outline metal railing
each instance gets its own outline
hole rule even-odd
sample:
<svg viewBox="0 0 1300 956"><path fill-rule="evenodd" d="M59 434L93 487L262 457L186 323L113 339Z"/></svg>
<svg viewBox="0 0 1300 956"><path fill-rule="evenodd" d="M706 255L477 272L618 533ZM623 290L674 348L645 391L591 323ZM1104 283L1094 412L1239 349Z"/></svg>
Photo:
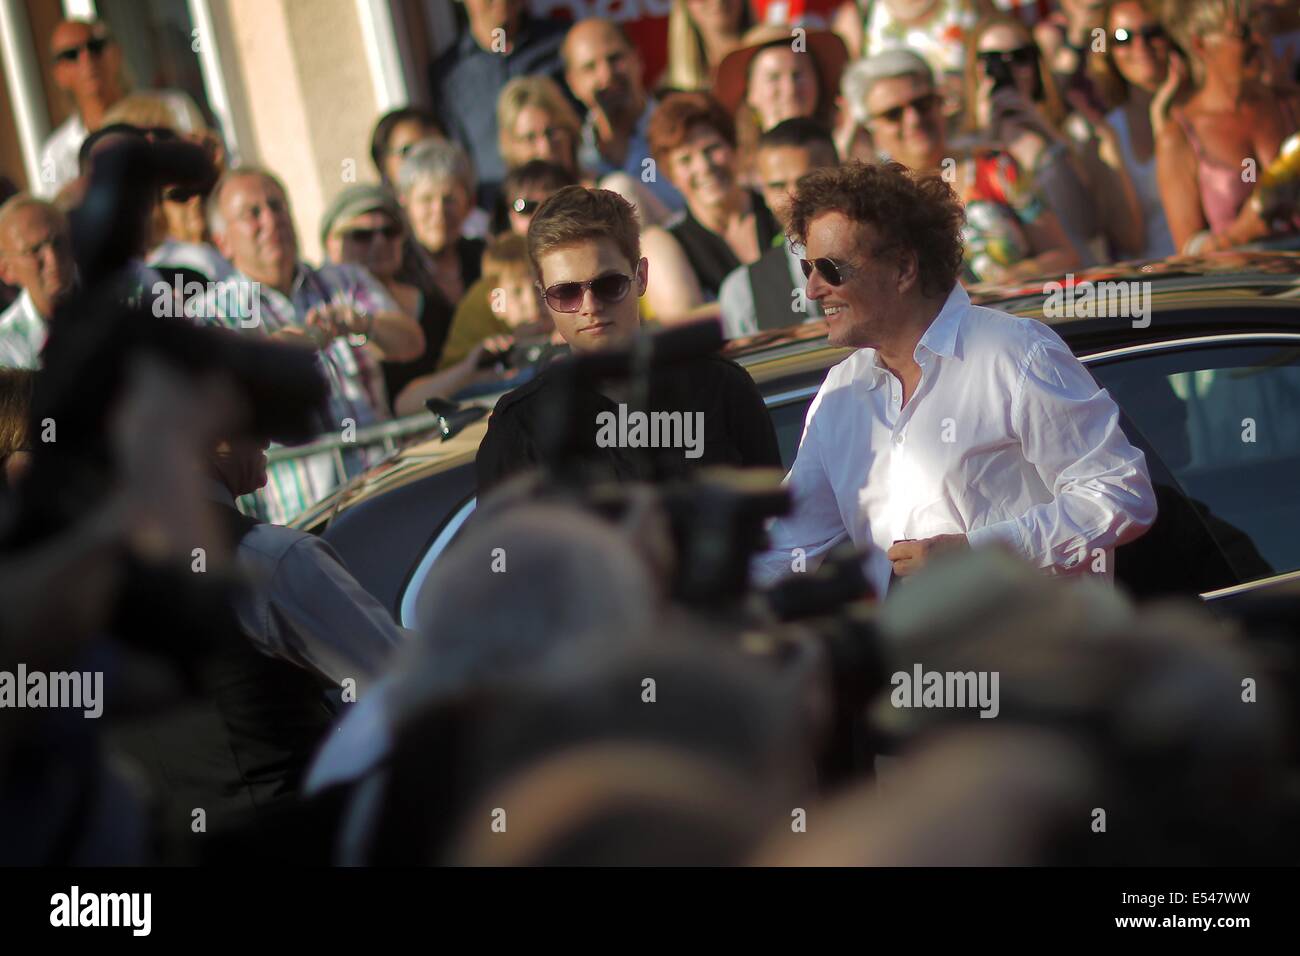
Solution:
<svg viewBox="0 0 1300 956"><path fill-rule="evenodd" d="M438 432L442 426L443 418L430 412L422 412L398 419L378 423L359 429L347 440L340 434L326 434L307 444L291 446L275 446L267 450L268 465L319 455L330 454L334 466L336 483L341 484L349 479L343 456L345 451L366 450L382 447L388 455L395 452L403 441L414 436Z"/></svg>

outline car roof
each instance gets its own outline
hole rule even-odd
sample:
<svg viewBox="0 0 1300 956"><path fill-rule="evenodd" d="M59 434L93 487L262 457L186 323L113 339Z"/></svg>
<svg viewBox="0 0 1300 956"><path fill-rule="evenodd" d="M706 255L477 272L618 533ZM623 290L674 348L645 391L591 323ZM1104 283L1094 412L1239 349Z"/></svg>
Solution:
<svg viewBox="0 0 1300 956"><path fill-rule="evenodd" d="M974 287L970 292L973 303L1044 321L1053 327L1080 357L1126 345L1137 345L1211 333L1288 331L1300 333L1300 252L1237 252L1145 262L1125 263L1076 272L1055 280L1078 287L1083 283L1148 282L1153 319L1146 328L1134 328L1130 320L1044 316L1051 288L1047 279L1028 284ZM472 462L487 427L486 415L446 441L437 436L406 446L293 521L294 527L315 527L328 517L385 491ZM828 345L826 321L818 319L783 329L729 341L722 354L744 366L761 388L773 382L827 370L855 350ZM492 407L499 395L467 402ZM1226 310L1233 310L1231 327L1224 327Z"/></svg>

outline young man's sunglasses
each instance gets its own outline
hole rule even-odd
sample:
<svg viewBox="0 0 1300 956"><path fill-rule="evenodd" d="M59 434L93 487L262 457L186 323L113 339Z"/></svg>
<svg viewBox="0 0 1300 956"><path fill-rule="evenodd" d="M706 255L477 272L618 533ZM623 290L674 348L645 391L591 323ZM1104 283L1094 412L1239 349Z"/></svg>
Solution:
<svg viewBox="0 0 1300 956"><path fill-rule="evenodd" d="M108 37L93 37L82 44L62 49L53 54L53 58L56 63L74 63L78 61L83 50L94 57L100 56L111 42Z"/></svg>
<svg viewBox="0 0 1300 956"><path fill-rule="evenodd" d="M800 259L800 265L806 279L810 279L815 270L827 283L834 287L839 287L846 281L852 273L851 267L846 264L837 262L832 259L823 257L811 260L807 259Z"/></svg>
<svg viewBox="0 0 1300 956"><path fill-rule="evenodd" d="M882 119L892 124L897 124L901 121L906 110L910 108L915 109L919 115L927 115L942 102L942 98L939 94L931 92L910 101L882 111L871 117L872 121Z"/></svg>
<svg viewBox="0 0 1300 956"><path fill-rule="evenodd" d="M401 237L402 233L401 227L396 225L390 225L380 228L361 228L348 230L342 233L343 237L364 245L368 245L373 242L376 237L381 236L388 241L395 241Z"/></svg>
<svg viewBox="0 0 1300 956"><path fill-rule="evenodd" d="M1139 35L1148 46L1157 41L1164 41L1167 37L1166 31L1160 24L1150 24L1137 31L1130 31L1124 28L1119 28L1114 31L1113 36L1114 41L1117 46L1125 46L1131 43Z"/></svg>
<svg viewBox="0 0 1300 956"><path fill-rule="evenodd" d="M987 68L990 63L999 62L1008 66L1013 65L1030 66L1036 64L1038 59L1038 50L1034 45L1030 44L1006 51L984 51L977 54L981 63Z"/></svg>
<svg viewBox="0 0 1300 956"><path fill-rule="evenodd" d="M511 207L515 213L526 215L533 215L541 204L539 201L522 198L516 198L512 203Z"/></svg>
<svg viewBox="0 0 1300 956"><path fill-rule="evenodd" d="M556 312L574 313L580 310L587 289L591 290L594 296L603 303L611 305L621 302L627 295L632 285L632 277L617 273L603 276L583 282L570 282L558 283L543 290L543 295L548 306Z"/></svg>

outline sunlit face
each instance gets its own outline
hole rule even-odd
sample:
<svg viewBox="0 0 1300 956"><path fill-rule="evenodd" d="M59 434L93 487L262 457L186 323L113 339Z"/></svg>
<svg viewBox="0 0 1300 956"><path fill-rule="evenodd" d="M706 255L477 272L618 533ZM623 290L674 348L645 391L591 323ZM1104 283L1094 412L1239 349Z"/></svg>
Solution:
<svg viewBox="0 0 1300 956"><path fill-rule="evenodd" d="M511 165L516 166L538 158L562 166L573 171L576 145L571 130L553 121L551 114L539 106L529 105L519 111L511 131L512 148Z"/></svg>
<svg viewBox="0 0 1300 956"><path fill-rule="evenodd" d="M881 80L873 85L867 96L868 125L876 149L912 169L927 170L937 168L946 145L943 123L941 98L927 78L913 74Z"/></svg>
<svg viewBox="0 0 1300 956"><path fill-rule="evenodd" d="M577 312L558 311L545 302L544 307L564 339L575 352L597 351L627 343L639 330L638 298L645 293L648 274L648 263L643 257L634 267L611 239L600 239L553 248L538 259L541 289L551 290L564 283L580 283L607 276L621 275L632 277L627 293L617 304L603 301L590 289L584 290Z"/></svg>
<svg viewBox="0 0 1300 956"><path fill-rule="evenodd" d="M667 173L672 183L681 193L690 207L718 205L727 200L737 187L735 151L718 132L709 126L697 125L689 130L684 143L669 152L667 159Z"/></svg>
<svg viewBox="0 0 1300 956"><path fill-rule="evenodd" d="M494 313L514 331L537 323L541 313L540 294L529 268L525 265L501 268L490 296L490 304Z"/></svg>
<svg viewBox="0 0 1300 956"><path fill-rule="evenodd" d="M819 90L816 70L808 53L797 53L787 45L776 45L762 50L753 58L747 90L747 102L757 112L764 132L787 119L812 116L817 111Z"/></svg>
<svg viewBox="0 0 1300 956"><path fill-rule="evenodd" d="M78 101L89 99L110 103L120 97L117 79L121 64L121 50L101 26L77 22L62 22L55 28L51 40L51 54L54 62L53 75L59 88L73 95Z"/></svg>
<svg viewBox="0 0 1300 956"><path fill-rule="evenodd" d="M897 266L889 259L877 257L874 251L882 248L879 234L872 226L855 223L840 212L826 212L809 222L805 255L807 259L830 258L843 267L845 281L839 286L833 286L816 270L807 280L806 297L819 303L826 317L829 343L838 347L877 348L892 341L899 310L900 291Z"/></svg>
<svg viewBox="0 0 1300 956"><path fill-rule="evenodd" d="M461 227L471 208L470 197L464 185L452 177L423 177L401 199L417 241L432 253L439 253L459 240Z"/></svg>
<svg viewBox="0 0 1300 956"><path fill-rule="evenodd" d="M608 115L621 117L629 114L639 106L642 98L642 63L634 50L628 47L616 30L603 20L584 21L571 29L565 44L566 82L574 96L589 109L601 109Z"/></svg>
<svg viewBox="0 0 1300 956"><path fill-rule="evenodd" d="M765 203L784 228L788 223L789 204L799 178L807 172L825 165L833 165L833 157L823 154L826 150L801 146L779 146L759 148L755 160L755 166L760 182L760 187Z"/></svg>
<svg viewBox="0 0 1300 956"><path fill-rule="evenodd" d="M389 183L396 183L402 162L415 146L427 139L442 139L436 129L427 125L418 119L407 119L395 125L390 134L386 153L383 158L384 173Z"/></svg>
<svg viewBox="0 0 1300 956"><path fill-rule="evenodd" d="M1107 29L1115 67L1126 82L1149 92L1157 90L1167 75L1169 49L1168 40L1159 21L1150 15L1137 2L1121 2L1111 8Z"/></svg>
<svg viewBox="0 0 1300 956"><path fill-rule="evenodd" d="M67 225L57 213L45 207L33 205L22 208L11 214L0 235L0 279L27 290L38 313L47 318L61 299L65 297L74 285L76 271Z"/></svg>
<svg viewBox="0 0 1300 956"><path fill-rule="evenodd" d="M1000 24L985 31L979 41L977 48L980 53L991 52L1011 53L1027 49L1036 49L1032 39L1027 33L1007 25ZM1010 65L1011 74L1017 88L1026 99L1032 100L1037 86L1038 65L1036 60L1028 61L1026 57L1025 62L1015 62ZM981 100L986 103L993 86L993 80L981 68L979 89Z"/></svg>
<svg viewBox="0 0 1300 956"><path fill-rule="evenodd" d="M161 205L166 223L168 236L180 242L202 243L207 241L207 226L204 209L204 196L200 194L190 194L183 191L169 189L163 191Z"/></svg>
<svg viewBox="0 0 1300 956"><path fill-rule="evenodd" d="M288 199L277 184L259 175L251 174L238 176L226 181L219 200L219 207L224 224L223 232L213 237L220 251L240 271L251 278L276 287L284 282L286 276L291 276L297 262L297 240Z"/></svg>
<svg viewBox="0 0 1300 956"><path fill-rule="evenodd" d="M373 210L336 224L327 242L328 251L332 262L362 266L380 280L392 278L401 267L403 225L381 210Z"/></svg>

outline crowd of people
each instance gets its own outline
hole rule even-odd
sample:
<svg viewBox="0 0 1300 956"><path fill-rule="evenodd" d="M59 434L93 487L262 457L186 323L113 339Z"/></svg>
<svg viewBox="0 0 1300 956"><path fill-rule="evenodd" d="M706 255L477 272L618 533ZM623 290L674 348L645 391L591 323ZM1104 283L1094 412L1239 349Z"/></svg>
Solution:
<svg viewBox="0 0 1300 956"><path fill-rule="evenodd" d="M431 68L428 100L378 117L369 146L374 175L331 196L318 227L324 262L303 261L287 171L229 162L220 134L181 93L124 89L119 45L101 22L63 21L50 38L55 77L77 108L45 145L40 183L0 204L0 277L14 292L0 320L0 435L5 509L0 665L102 667L118 679L108 729L28 712L0 719L0 847L23 863L313 861L351 864L1268 862L1289 822L1279 713L1235 703L1256 661L1199 608L1136 607L1112 589L1114 551L1153 527L1158 505L1143 455L1123 434L1118 408L1048 326L973 305L967 290L1124 260L1221 251L1300 232L1300 205L1241 172L1300 158L1300 10L1271 0L870 0L840 5L828 30L772 20L774 7L737 0L673 0L664 75L647 77L640 50L608 19L563 24L530 16L521 0L464 0L464 29ZM361 586L326 542L285 526L377 459L363 443L273 461L237 382L137 355L98 418L118 477L80 522L34 535L24 517L42 476L50 372L85 358L58 324L83 288L73 235L123 152L180 145L203 159L204 175L157 188L125 257L125 306L203 326L218 342L254 340L312 355L324 398L316 432L334 436L423 410L429 400L501 392L477 457L479 513L434 569L409 632ZM847 665L809 632L792 637L730 593L706 614L673 590L694 554L654 489L728 470L778 478L782 455L759 389L740 366L715 354L644 369L646 386L577 384L563 361L525 369L498 360L522 342L588 357L703 319L734 339L815 320L852 356L832 370L813 403L784 490L791 504L744 570L764 588L856 549L863 599L884 599L858 641L881 661L972 668L1004 675L997 732L950 712L891 737L843 687L873 684L872 664ZM140 570L200 561L213 573L212 642L201 663L126 630L165 630L205 606L139 605L163 586ZM638 405L700 421L697 455L606 441L586 426ZM580 457L582 480L623 487L632 503L616 518L538 490ZM757 654L738 637L759 623L789 640L788 653ZM874 787L875 756L907 753L889 791ZM1114 841L1094 841L1098 806L1120 821ZM181 672L163 679L147 651Z"/></svg>

